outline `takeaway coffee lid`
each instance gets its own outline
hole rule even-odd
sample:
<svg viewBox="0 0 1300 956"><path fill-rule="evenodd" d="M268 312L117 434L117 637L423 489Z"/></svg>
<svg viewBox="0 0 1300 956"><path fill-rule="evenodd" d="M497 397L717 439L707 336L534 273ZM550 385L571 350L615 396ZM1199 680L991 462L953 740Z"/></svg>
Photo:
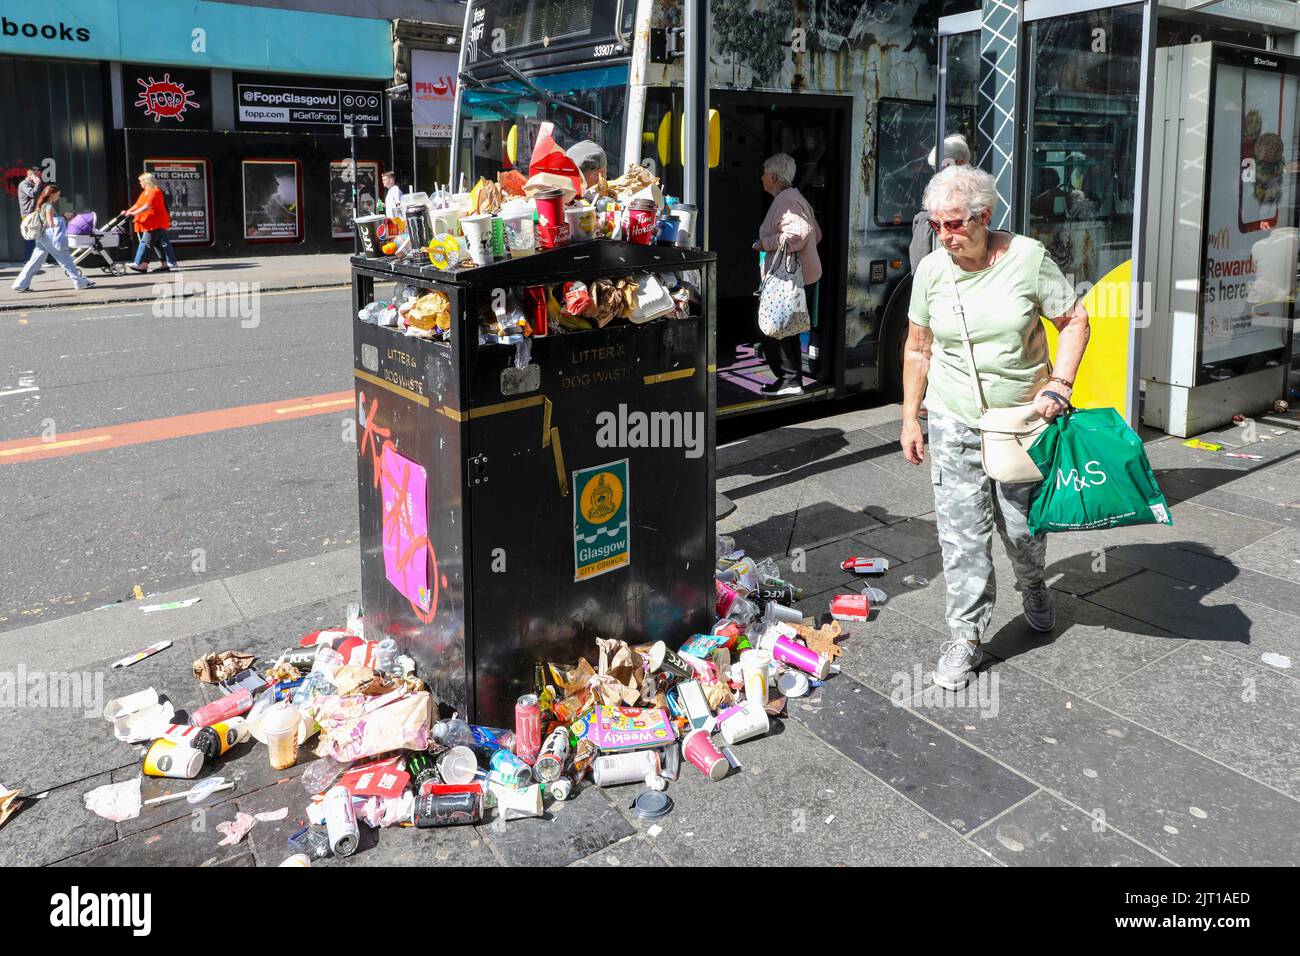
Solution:
<svg viewBox="0 0 1300 956"><path fill-rule="evenodd" d="M639 794L629 807L640 819L656 819L664 816L672 809L673 801L664 793L651 790L647 790Z"/></svg>

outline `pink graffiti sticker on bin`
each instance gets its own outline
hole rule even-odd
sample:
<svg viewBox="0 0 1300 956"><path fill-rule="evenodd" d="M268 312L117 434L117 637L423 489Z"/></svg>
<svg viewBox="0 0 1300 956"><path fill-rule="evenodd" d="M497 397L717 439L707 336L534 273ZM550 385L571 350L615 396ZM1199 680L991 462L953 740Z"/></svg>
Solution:
<svg viewBox="0 0 1300 956"><path fill-rule="evenodd" d="M426 507L427 477L426 469L397 452L389 445L384 448L381 461L381 486L383 517L383 558L386 577L398 591L419 608L428 610L431 602L429 574L427 511Z"/></svg>

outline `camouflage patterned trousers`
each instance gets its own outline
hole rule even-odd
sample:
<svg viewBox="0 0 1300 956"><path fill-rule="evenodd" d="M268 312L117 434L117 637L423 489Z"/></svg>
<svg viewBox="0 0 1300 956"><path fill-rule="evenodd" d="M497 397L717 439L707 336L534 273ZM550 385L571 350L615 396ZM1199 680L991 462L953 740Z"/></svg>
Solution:
<svg viewBox="0 0 1300 956"><path fill-rule="evenodd" d="M1043 582L1046 553L1046 535L1029 533L1027 523L1034 483L1002 484L991 480L982 468L979 430L932 411L928 417L931 466L937 528L942 552L947 591L946 621L954 638L976 641L981 639L990 620L995 599L995 571L992 559L992 532L995 524L1012 562L1019 586L1036 585Z"/></svg>

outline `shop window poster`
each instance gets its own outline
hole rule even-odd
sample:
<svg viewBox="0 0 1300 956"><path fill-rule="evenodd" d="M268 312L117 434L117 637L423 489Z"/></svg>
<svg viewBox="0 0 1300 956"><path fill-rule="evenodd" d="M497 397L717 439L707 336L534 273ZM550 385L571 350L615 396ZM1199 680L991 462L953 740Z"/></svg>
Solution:
<svg viewBox="0 0 1300 956"><path fill-rule="evenodd" d="M379 163L367 161L356 162L355 174L351 159L330 162L330 201L332 237L336 239L352 239L354 235L353 185L356 184L356 202L360 211L354 215L367 216L375 213L379 196Z"/></svg>
<svg viewBox="0 0 1300 956"><path fill-rule="evenodd" d="M292 241L302 238L300 169L297 160L244 160L243 165L243 217L245 238L250 241Z"/></svg>
<svg viewBox="0 0 1300 956"><path fill-rule="evenodd" d="M143 160L144 170L153 173L163 196L171 222L170 233L172 241L177 244L204 244L212 242L209 187L210 179L208 160L202 159L171 159L154 158Z"/></svg>

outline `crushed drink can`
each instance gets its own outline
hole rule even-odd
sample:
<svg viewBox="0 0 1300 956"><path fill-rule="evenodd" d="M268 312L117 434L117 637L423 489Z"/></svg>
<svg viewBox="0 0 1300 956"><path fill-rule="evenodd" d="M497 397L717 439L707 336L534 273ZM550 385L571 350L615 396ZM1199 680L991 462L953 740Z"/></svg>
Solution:
<svg viewBox="0 0 1300 956"><path fill-rule="evenodd" d="M534 774L540 782L551 782L560 777L569 753L569 732L567 727L559 727L548 736L534 765Z"/></svg>
<svg viewBox="0 0 1300 956"><path fill-rule="evenodd" d="M519 758L508 750L498 750L493 755L490 762L490 775L507 786L516 787L526 786L532 778L532 769Z"/></svg>
<svg viewBox="0 0 1300 956"><path fill-rule="evenodd" d="M540 701L536 694L527 694L518 698L515 710L515 754L525 763L531 766L537 759L542 746Z"/></svg>
<svg viewBox="0 0 1300 956"><path fill-rule="evenodd" d="M420 794L427 783L440 781L435 759L432 754L425 751L411 753L407 760L406 770L410 776L410 783L413 790L416 794Z"/></svg>
<svg viewBox="0 0 1300 956"><path fill-rule="evenodd" d="M330 847L335 856L344 857L349 856L355 852L359 844L359 830L350 794L345 787L338 785L327 792L324 800L325 822Z"/></svg>
<svg viewBox="0 0 1300 956"><path fill-rule="evenodd" d="M476 787L461 792L449 793L432 793L417 797L414 802L413 821L416 827L427 828L476 824L483 820L483 791Z"/></svg>

